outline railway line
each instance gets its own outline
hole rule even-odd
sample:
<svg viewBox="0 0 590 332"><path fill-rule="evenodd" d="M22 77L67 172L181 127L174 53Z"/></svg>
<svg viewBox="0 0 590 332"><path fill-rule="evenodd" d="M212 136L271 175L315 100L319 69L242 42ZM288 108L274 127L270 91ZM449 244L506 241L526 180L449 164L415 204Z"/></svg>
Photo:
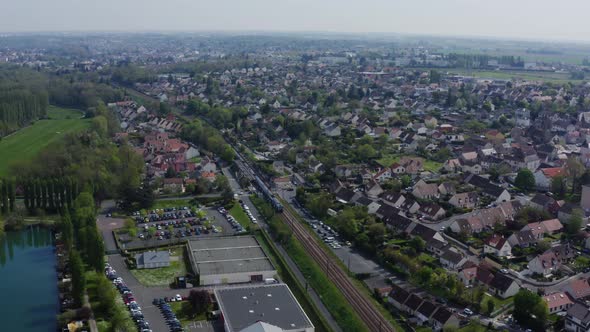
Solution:
<svg viewBox="0 0 590 332"><path fill-rule="evenodd" d="M361 293L349 278L346 272L327 254L314 237L310 235L308 230L294 217L288 209L284 209L280 215L283 219L291 228L295 236L304 247L307 252L316 262L321 267L325 270L326 274L342 292L344 296L363 321L371 331L380 332L394 332L395 330L389 322L365 295Z"/></svg>

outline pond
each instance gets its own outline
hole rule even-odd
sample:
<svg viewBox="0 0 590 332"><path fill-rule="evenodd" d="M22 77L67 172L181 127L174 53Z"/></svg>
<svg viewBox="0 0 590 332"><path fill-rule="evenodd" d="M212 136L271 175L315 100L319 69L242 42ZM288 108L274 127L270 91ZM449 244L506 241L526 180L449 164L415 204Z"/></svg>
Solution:
<svg viewBox="0 0 590 332"><path fill-rule="evenodd" d="M5 331L36 332L43 332L56 331L56 316L58 312L58 300L57 277L55 268L56 260L53 248L51 231L40 227L30 227L24 230L16 232L8 232L0 237L0 330Z"/></svg>

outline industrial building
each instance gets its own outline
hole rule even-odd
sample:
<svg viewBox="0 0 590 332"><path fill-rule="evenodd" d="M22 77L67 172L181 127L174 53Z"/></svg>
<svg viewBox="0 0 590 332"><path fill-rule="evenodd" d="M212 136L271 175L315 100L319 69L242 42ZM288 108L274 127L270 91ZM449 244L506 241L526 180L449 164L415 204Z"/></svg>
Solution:
<svg viewBox="0 0 590 332"><path fill-rule="evenodd" d="M136 265L138 269L145 269L158 268L170 266L170 255L168 251L150 251L142 253L135 255Z"/></svg>
<svg viewBox="0 0 590 332"><path fill-rule="evenodd" d="M276 332L313 332L315 328L286 284L273 284L242 287L222 288L215 289L215 294L222 316L225 332L233 332L269 331Z"/></svg>
<svg viewBox="0 0 590 332"><path fill-rule="evenodd" d="M190 260L194 271L198 277L200 285L214 285L253 282L262 282L266 279L274 278L277 273L275 268L267 256L254 236L237 236L235 237L212 237L189 241L188 246Z"/></svg>

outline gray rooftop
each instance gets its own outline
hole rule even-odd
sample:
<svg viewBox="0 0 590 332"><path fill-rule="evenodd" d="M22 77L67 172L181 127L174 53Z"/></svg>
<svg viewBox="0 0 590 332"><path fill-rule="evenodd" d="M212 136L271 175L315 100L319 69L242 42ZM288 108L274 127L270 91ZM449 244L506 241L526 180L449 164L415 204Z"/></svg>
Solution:
<svg viewBox="0 0 590 332"><path fill-rule="evenodd" d="M236 237L231 237L211 238L200 240L189 241L189 249L196 266L196 271L201 275L206 275L225 274L247 272L274 271L275 269L255 238L252 236L240 236Z"/></svg>
<svg viewBox="0 0 590 332"><path fill-rule="evenodd" d="M168 251L149 251L144 253L136 254L135 257L136 261L138 265L152 264L157 263L166 263L170 261L170 256Z"/></svg>
<svg viewBox="0 0 590 332"><path fill-rule="evenodd" d="M262 321L281 328L284 330L290 330L307 328L313 326L309 319L289 289L285 284L269 285L238 288L216 289L215 294L221 310L229 328L228 332L239 331L259 321Z"/></svg>

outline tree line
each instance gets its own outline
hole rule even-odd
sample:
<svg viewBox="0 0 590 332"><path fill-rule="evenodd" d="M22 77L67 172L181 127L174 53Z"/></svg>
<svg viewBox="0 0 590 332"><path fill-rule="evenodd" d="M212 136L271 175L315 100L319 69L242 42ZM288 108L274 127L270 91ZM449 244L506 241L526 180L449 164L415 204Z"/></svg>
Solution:
<svg viewBox="0 0 590 332"><path fill-rule="evenodd" d="M11 179L0 179L0 211L3 215L14 211L15 207L16 193L15 186L15 182Z"/></svg>
<svg viewBox="0 0 590 332"><path fill-rule="evenodd" d="M34 213L38 208L49 212L55 212L63 210L64 208L71 209L73 200L78 194L78 186L77 181L69 178L55 178L46 180L36 179L26 179L21 184L23 190L24 202L25 207L30 213Z"/></svg>

